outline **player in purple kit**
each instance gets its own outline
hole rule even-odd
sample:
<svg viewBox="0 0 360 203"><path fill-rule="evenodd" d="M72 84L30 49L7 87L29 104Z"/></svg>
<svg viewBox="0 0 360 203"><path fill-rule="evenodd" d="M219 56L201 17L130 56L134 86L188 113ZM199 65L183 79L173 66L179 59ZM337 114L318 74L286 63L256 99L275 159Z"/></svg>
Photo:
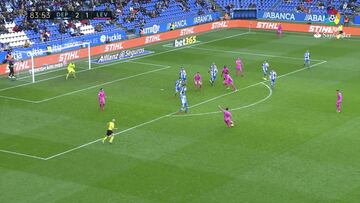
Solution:
<svg viewBox="0 0 360 203"><path fill-rule="evenodd" d="M230 85L233 89L233 91L236 91L236 88L233 81L232 77L228 74L226 76L225 74L224 85L228 88L230 88Z"/></svg>
<svg viewBox="0 0 360 203"><path fill-rule="evenodd" d="M280 37L281 37L283 32L281 23L279 23L277 31L277 35Z"/></svg>
<svg viewBox="0 0 360 203"><path fill-rule="evenodd" d="M195 89L196 89L200 88L201 90L202 84L202 78L199 72L197 72L194 77Z"/></svg>
<svg viewBox="0 0 360 203"><path fill-rule="evenodd" d="M241 59L239 58L237 58L236 63L236 76L239 76L239 73L242 77L243 76L242 63Z"/></svg>
<svg viewBox="0 0 360 203"><path fill-rule="evenodd" d="M103 89L104 88L100 88L98 95L100 110L103 111L104 111L105 101L105 93Z"/></svg>
<svg viewBox="0 0 360 203"><path fill-rule="evenodd" d="M337 112L340 113L341 111L341 105L343 97L341 91L340 90L336 90L337 94L337 99L336 104Z"/></svg>
<svg viewBox="0 0 360 203"><path fill-rule="evenodd" d="M229 112L229 108L226 107L225 109L220 106L219 105L220 110L224 113L224 121L228 128L229 127L233 127L234 125L234 123L231 118L232 116L230 110Z"/></svg>
<svg viewBox="0 0 360 203"><path fill-rule="evenodd" d="M226 75L230 74L229 73L229 70L226 65L224 65L221 75L225 80Z"/></svg>

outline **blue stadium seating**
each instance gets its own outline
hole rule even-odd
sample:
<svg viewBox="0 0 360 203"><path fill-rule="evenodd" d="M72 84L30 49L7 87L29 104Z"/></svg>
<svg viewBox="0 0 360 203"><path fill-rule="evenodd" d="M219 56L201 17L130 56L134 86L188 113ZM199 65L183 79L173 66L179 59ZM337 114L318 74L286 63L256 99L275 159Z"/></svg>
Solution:
<svg viewBox="0 0 360 203"><path fill-rule="evenodd" d="M207 14L213 12L210 8L211 4L208 0L124 0L120 7L115 1L94 0L95 4L92 8L89 0L79 1L81 0L57 0L64 4L71 2L81 4L77 9L88 10L104 10L108 9L114 12L119 10L116 20L112 21L100 20L90 20L88 25L81 24L79 27L81 34L91 34L96 31L96 26L99 25L104 32L117 29L129 30L133 30L142 26L148 26L150 25L176 21L191 16L202 14ZM13 10L21 10L20 5L29 3L29 1L23 0L19 0L19 5L13 5L11 0L0 0L0 45L7 43L12 47L23 46L26 40L32 43L42 43L39 31L47 29L50 33L49 40L53 41L72 37L68 30L64 33L60 32L59 22L51 21L36 21L38 29L28 29L21 32L15 33L12 30L14 26L21 26L24 22L25 16L17 14L13 15ZM352 14L354 9L351 7L359 6L360 0L328 0L324 1L316 0L302 0L300 1L292 0L214 0L225 12L229 12L233 9L244 8L255 8L259 10L263 10L285 12L303 12L316 14L325 12L330 6L346 14ZM54 10L60 10L62 5L52 4L48 7ZM160 8L156 9L156 5L160 2L165 3L163 2L168 1L168 6L163 6ZM156 17L150 17L147 13L157 11ZM131 10L136 10L133 19L128 20L131 15ZM7 14L8 18L2 18L3 14ZM55 1L47 0L48 4ZM113 3L100 3L102 2L115 2ZM347 7L343 6L346 1ZM8 29L10 33L6 33Z"/></svg>

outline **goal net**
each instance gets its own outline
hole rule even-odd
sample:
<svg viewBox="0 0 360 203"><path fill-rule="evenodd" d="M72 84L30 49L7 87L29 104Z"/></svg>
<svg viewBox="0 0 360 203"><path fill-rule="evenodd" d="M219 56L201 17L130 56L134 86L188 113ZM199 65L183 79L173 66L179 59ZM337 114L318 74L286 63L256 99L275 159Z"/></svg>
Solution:
<svg viewBox="0 0 360 203"><path fill-rule="evenodd" d="M37 51L36 53L28 51L24 52L18 51L18 54L21 54L21 59L15 59L13 63L14 70L15 74L15 78L11 78L14 80L18 80L26 82L30 82L34 83L40 81L63 77L67 74L67 65L71 62L75 63L76 67L76 72L80 72L91 69L90 43L85 43L73 44L69 46L59 48L48 51Z"/></svg>

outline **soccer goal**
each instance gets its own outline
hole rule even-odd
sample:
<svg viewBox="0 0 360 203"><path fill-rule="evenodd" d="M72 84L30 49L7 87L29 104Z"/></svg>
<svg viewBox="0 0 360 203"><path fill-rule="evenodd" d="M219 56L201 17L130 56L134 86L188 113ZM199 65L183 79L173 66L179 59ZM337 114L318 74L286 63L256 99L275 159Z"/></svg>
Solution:
<svg viewBox="0 0 360 203"><path fill-rule="evenodd" d="M84 42L85 43L72 44L68 46L64 46L57 48L52 48L51 52L45 51L17 51L19 55L21 54L20 60L15 58L14 66L14 70L16 75L16 80L22 80L34 83L38 81L54 79L55 78L59 78L66 75L67 64L71 62L75 63L77 72L80 72L91 69L91 60L90 43Z"/></svg>

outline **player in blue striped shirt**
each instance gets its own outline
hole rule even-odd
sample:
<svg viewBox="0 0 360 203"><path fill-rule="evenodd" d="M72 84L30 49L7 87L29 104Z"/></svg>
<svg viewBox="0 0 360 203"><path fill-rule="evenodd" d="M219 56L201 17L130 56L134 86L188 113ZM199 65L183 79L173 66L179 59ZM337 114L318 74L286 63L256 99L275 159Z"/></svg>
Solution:
<svg viewBox="0 0 360 203"><path fill-rule="evenodd" d="M181 91L180 90L180 94L181 108L180 106L179 112L181 112L185 111L186 114L188 111L188 106L186 94L186 87L187 86L183 85Z"/></svg>
<svg viewBox="0 0 360 203"><path fill-rule="evenodd" d="M217 76L218 71L217 67L215 63L211 63L213 64L210 66L209 74L210 72L210 82L212 86L213 86Z"/></svg>
<svg viewBox="0 0 360 203"><path fill-rule="evenodd" d="M304 67L306 67L310 68L310 55L309 50L307 50L304 55Z"/></svg>
<svg viewBox="0 0 360 203"><path fill-rule="evenodd" d="M263 75L264 75L263 79L266 80L267 80L268 69L269 67L269 63L265 60L262 65Z"/></svg>
<svg viewBox="0 0 360 203"><path fill-rule="evenodd" d="M179 73L179 76L183 83L186 84L187 78L186 72L184 68L182 66Z"/></svg>
<svg viewBox="0 0 360 203"><path fill-rule="evenodd" d="M175 85L175 97L179 91L180 92L182 85L181 79L177 79L179 80L176 80Z"/></svg>
<svg viewBox="0 0 360 203"><path fill-rule="evenodd" d="M277 77L277 73L273 70L271 70L269 76L270 81L271 83L271 87L274 88L275 86L276 79Z"/></svg>

